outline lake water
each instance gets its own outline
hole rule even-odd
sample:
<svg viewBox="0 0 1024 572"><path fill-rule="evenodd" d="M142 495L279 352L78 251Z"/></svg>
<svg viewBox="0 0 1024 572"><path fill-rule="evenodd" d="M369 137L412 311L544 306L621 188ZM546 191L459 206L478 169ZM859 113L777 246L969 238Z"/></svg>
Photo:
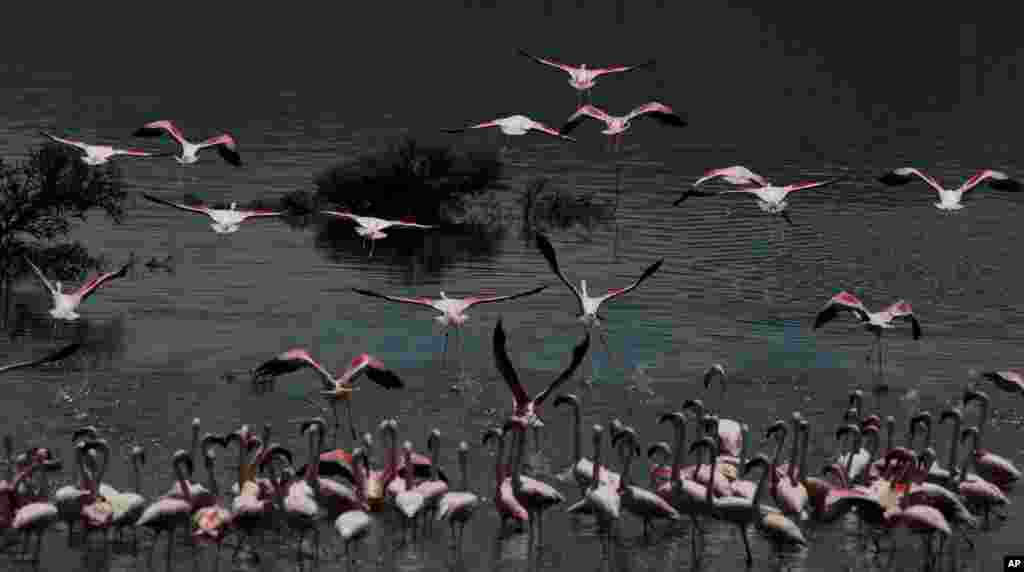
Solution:
<svg viewBox="0 0 1024 572"><path fill-rule="evenodd" d="M1011 108L1021 51L952 18L940 27L956 41L929 48L923 34L889 39L897 24L879 23L871 46L849 46L870 24L859 15L827 33L794 24L795 14L752 8L613 7L495 8L470 2L461 8L407 14L396 24L377 9L351 14L342 27L299 7L284 16L254 12L255 25L218 36L233 52L181 63L159 50L145 67L116 62L97 70L86 61L0 65L0 154L14 160L40 141L39 129L80 139L161 148L169 142L133 140L130 132L148 120L171 118L196 140L226 130L236 137L246 166L236 170L211 153L183 170L172 159L121 162L128 199L122 225L93 214L72 235L112 262L173 256L174 273L137 270L85 303L80 324L57 331L63 340L83 336L91 345L85 356L58 367L5 375L1 430L21 447L46 444L70 459L69 433L90 422L116 447L107 481L119 488L132 484L126 453L138 442L149 450L143 485L150 497L170 485L170 453L188 446L191 419L199 416L204 431L225 432L272 422L276 439L307 457L294 420L316 414L306 401L320 386L309 370L280 378L273 393L256 394L245 381L225 382L289 347L307 347L333 371L364 350L379 357L405 380L406 389L389 393L364 380L356 400L356 421L362 431L391 416L420 450L433 427L443 434L442 466L453 476L458 441L470 442L472 487L489 498L493 490L493 453L479 447L481 433L509 413L510 394L494 367L490 341L497 318L503 317L511 357L531 393L561 373L582 333L572 296L555 278L522 227L520 201L526 182L540 176L609 204L616 201L616 168L621 169L619 204L610 222L550 232L564 272L598 290L626 285L659 257L666 262L642 287L604 308L610 355L594 340L592 385L566 384L584 403L585 427L617 417L636 428L644 443L672 438L655 418L693 396L757 431L799 409L813 424L810 465L816 471L835 450L832 435L852 388L868 391L867 410L896 417L901 436L911 413L927 409L937 415L983 372L1019 363L1024 306L1017 284L1020 197L980 188L962 212L942 213L924 183L885 189L873 179L894 166L917 165L950 187L989 166L1022 177L1020 130L1001 119ZM489 240L396 230L368 257L348 223L293 228L274 220L247 222L233 235L213 234L206 220L141 200L141 191L176 200L189 191L211 201L270 199L297 189L312 190L316 173L408 134L459 146L500 147L498 133L440 136L435 130L521 112L558 127L576 105L565 75L514 55L517 46L551 58L606 64L659 59L657 70L599 79L593 102L619 114L653 97L688 113L692 126L677 130L638 120L618 156L609 153L595 123L579 127L575 145L532 135L513 139L505 159L504 189L492 191L504 230ZM528 555L524 534L498 540L494 505L485 505L467 530L462 558L452 558L442 526L426 539L394 549L398 520L381 512L358 565L361 570L671 570L690 566L689 526L657 526L649 543L640 538L640 521L623 516L620 549L604 562L594 525L555 508L545 520L546 551ZM882 542L894 552L877 557L861 547L852 521L806 528L811 547L776 559L771 544L751 532L756 569L906 569L919 566L921 545L902 530ZM873 310L903 297L912 304L925 333L915 342L906 327L886 335L888 392L872 396L872 371L863 361L872 339L848 319L812 332L813 316L831 295L851 289ZM760 211L750 197L693 198L674 209L671 204L705 169L742 164L778 183L846 175L849 181L791 196L792 228ZM407 297L517 292L548 283L542 295L470 310L461 362L440 363L442 340L428 310L359 297L354 286ZM17 335L0 341L6 363L53 348L47 298L35 282L24 281L15 293ZM41 570L164 570L123 548L67 546L63 532L48 532ZM179 546L172 569L292 570L295 547L269 536L259 561L230 562L229 555ZM1019 548L1020 491L1000 523L976 536L976 551L960 550L965 570L995 570L1005 554ZM533 459L539 476L576 500L576 487L552 478L570 464L570 417L548 406L543 456ZM988 447L1022 465L1020 399L989 388L995 420L985 433ZM742 548L731 527L711 523L703 566L717 570L743 569ZM699 382L706 366L723 362L732 374L726 400ZM347 569L333 551L320 559L322 570ZM222 484L234 474L234 454L217 467ZM935 430L943 460L948 429ZM324 543L333 545L336 533L325 524Z"/></svg>

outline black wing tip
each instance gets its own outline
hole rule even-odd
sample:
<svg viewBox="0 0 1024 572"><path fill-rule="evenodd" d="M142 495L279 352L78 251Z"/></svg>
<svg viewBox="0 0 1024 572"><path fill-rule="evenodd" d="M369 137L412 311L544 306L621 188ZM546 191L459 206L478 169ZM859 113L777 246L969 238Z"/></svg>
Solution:
<svg viewBox="0 0 1024 572"><path fill-rule="evenodd" d="M892 171L890 171L877 178L878 181L886 185L898 186L907 184L911 181L911 177L897 174Z"/></svg>
<svg viewBox="0 0 1024 572"><path fill-rule="evenodd" d="M988 186L996 190L1015 192L1022 190L1022 184L1017 180L1008 178L1003 180L993 179L988 180Z"/></svg>
<svg viewBox="0 0 1024 572"><path fill-rule="evenodd" d="M151 137L160 136L164 134L164 130L155 128L142 127L133 131L132 135L140 137Z"/></svg>

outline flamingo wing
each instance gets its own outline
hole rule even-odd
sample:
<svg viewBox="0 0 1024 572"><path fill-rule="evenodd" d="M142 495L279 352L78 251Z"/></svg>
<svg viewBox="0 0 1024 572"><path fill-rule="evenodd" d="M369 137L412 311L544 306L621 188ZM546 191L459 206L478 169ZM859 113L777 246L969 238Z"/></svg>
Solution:
<svg viewBox="0 0 1024 572"><path fill-rule="evenodd" d="M254 377L274 377L299 370L306 367L313 367L324 378L332 381L329 385L325 382L326 389L333 389L333 379L327 371L311 356L307 350L300 348L295 348L282 353L263 363L254 370Z"/></svg>
<svg viewBox="0 0 1024 572"><path fill-rule="evenodd" d="M934 179L918 169L910 167L905 167L892 170L879 177L879 181L886 185L895 186L900 186L908 183L915 177L922 179L935 190L940 193L944 191L943 187Z"/></svg>
<svg viewBox="0 0 1024 572"><path fill-rule="evenodd" d="M237 149L237 145L234 139L230 135L225 133L211 138L199 143L198 148L215 147L220 155L225 161L234 166L242 166L242 161Z"/></svg>
<svg viewBox="0 0 1024 572"><path fill-rule="evenodd" d="M73 343L56 351L37 359L9 364L0 367L0 373L17 370L23 368L32 367L61 360L74 354L81 348L81 343Z"/></svg>
<svg viewBox="0 0 1024 572"><path fill-rule="evenodd" d="M133 133L134 136L149 137L161 136L165 134L169 135L181 145L187 142L182 133L171 121L165 120L159 120L153 122L147 123Z"/></svg>
<svg viewBox="0 0 1024 572"><path fill-rule="evenodd" d="M132 157L153 157L174 155L171 153L157 153L149 152L138 149L128 148L130 149L114 149L112 155L120 155Z"/></svg>
<svg viewBox="0 0 1024 572"><path fill-rule="evenodd" d="M59 294L53 284L49 281L38 267L27 257L24 257L25 260L33 270L36 275L42 282L45 288L52 294Z"/></svg>
<svg viewBox="0 0 1024 572"><path fill-rule="evenodd" d="M641 105L631 111L627 116L627 121L640 116L648 116L664 124L679 127L684 127L688 125L687 121L670 107L659 102L652 101Z"/></svg>
<svg viewBox="0 0 1024 572"><path fill-rule="evenodd" d="M192 206L181 203L177 203L165 200L147 193L142 193L142 196L149 201L186 211L202 214L209 216L210 214L210 208L203 204Z"/></svg>
<svg viewBox="0 0 1024 572"><path fill-rule="evenodd" d="M819 312L816 317L813 329L817 329L833 319L842 311L849 311L853 313L862 321L868 320L868 313L867 309L861 301L853 295L845 291L843 291L832 297Z"/></svg>
<svg viewBox="0 0 1024 572"><path fill-rule="evenodd" d="M635 289L645 280L651 276L660 268L665 259L661 259L656 262L647 268L635 282L625 288L613 289L609 290L605 295L599 299L603 302L625 294Z"/></svg>
<svg viewBox="0 0 1024 572"><path fill-rule="evenodd" d="M1019 372L1012 370L1005 370L1003 371L988 371L981 374L983 378L987 379L994 382L1004 390L1024 393L1024 376Z"/></svg>
<svg viewBox="0 0 1024 572"><path fill-rule="evenodd" d="M548 59L538 57L530 54L524 50L520 49L516 49L518 54L529 58L538 63L560 69L571 74L577 69L572 66Z"/></svg>
<svg viewBox="0 0 1024 572"><path fill-rule="evenodd" d="M568 136L557 130L540 122L530 119L530 129L538 131L554 137L575 142L575 138Z"/></svg>
<svg viewBox="0 0 1024 572"><path fill-rule="evenodd" d="M830 185L840 181L845 180L845 177L836 177L831 179L820 181L804 182L787 185L783 188L784 193L788 194L788 193L796 191L822 187Z"/></svg>
<svg viewBox="0 0 1024 572"><path fill-rule="evenodd" d="M436 225L425 225L417 223L411 218L401 219L403 220L393 221L387 221L389 226L400 227L416 228L429 229L436 228Z"/></svg>
<svg viewBox="0 0 1024 572"><path fill-rule="evenodd" d="M900 319L911 322L912 328L912 335L915 340L919 339L922 333L920 324L914 315L911 305L903 300L901 300L894 303L882 311L888 318L889 320Z"/></svg>
<svg viewBox="0 0 1024 572"><path fill-rule="evenodd" d="M88 149L89 145L83 142L68 139L57 137L51 134L41 131L40 132L42 135L56 142L67 145L75 147L84 151Z"/></svg>
<svg viewBox="0 0 1024 572"><path fill-rule="evenodd" d="M601 121L607 125L611 122L611 117L604 111L590 104L586 104L578 108L568 119L561 129L560 133L567 135L588 117L594 119Z"/></svg>
<svg viewBox="0 0 1024 572"><path fill-rule="evenodd" d="M335 217L347 219L355 222L361 225L361 217L348 212L344 212L327 210L322 210L320 213Z"/></svg>
<svg viewBox="0 0 1024 572"><path fill-rule="evenodd" d="M722 377L723 383L726 378L726 371L723 365L716 362L707 369L703 377L703 382L706 389L710 387L711 382L717 377Z"/></svg>
<svg viewBox="0 0 1024 572"><path fill-rule="evenodd" d="M353 288L352 290L357 293L366 296L375 297L394 302L409 304L427 307L437 310L436 304L436 300L424 297L412 298L386 295L363 289Z"/></svg>
<svg viewBox="0 0 1024 572"><path fill-rule="evenodd" d="M536 239L538 247L548 263L552 271L576 296L581 312L584 311L583 306L581 292L572 284L568 280L559 268L555 252L548 238L542 234L538 234Z"/></svg>
<svg viewBox="0 0 1024 572"><path fill-rule="evenodd" d="M133 262L128 262L121 267L116 271L102 274L90 280L81 286L73 295L77 296L80 301L85 301L103 285L112 280L126 276L128 269L132 266Z"/></svg>
<svg viewBox="0 0 1024 572"><path fill-rule="evenodd" d="M342 376L342 380L353 380L361 373L365 373L370 380L387 389L401 388L405 386L400 378L392 371L386 368L382 361L368 354L364 353L353 360L350 368Z"/></svg>
<svg viewBox="0 0 1024 572"><path fill-rule="evenodd" d="M641 69L642 69L654 66L656 63L656 59L651 59L647 61L639 64L633 65L612 66L603 68L597 68L589 70L593 75L593 77L598 77L602 75L613 73L618 73Z"/></svg>
<svg viewBox="0 0 1024 572"><path fill-rule="evenodd" d="M770 184L768 180L745 167L740 165L737 165L729 167L711 170L707 172L694 182L693 186L695 187L709 180L721 177L727 182L734 185L747 185L752 184L761 187L769 186Z"/></svg>
<svg viewBox="0 0 1024 572"><path fill-rule="evenodd" d="M465 127L451 128L442 128L441 131L448 133L461 133L471 129L476 129L493 127L497 127L501 125L501 119L473 124Z"/></svg>
<svg viewBox="0 0 1024 572"><path fill-rule="evenodd" d="M529 290L509 295L489 297L471 297L464 299L467 308L480 304L505 301L515 299L532 295L540 292L548 287L545 285Z"/></svg>
<svg viewBox="0 0 1024 572"><path fill-rule="evenodd" d="M508 356L506 346L506 335L502 326L502 321L500 317L494 330L493 341L493 349L496 365L499 372L505 380L513 396L516 408L523 406L529 403L530 399L523 386L519 380L516 372Z"/></svg>
<svg viewBox="0 0 1024 572"><path fill-rule="evenodd" d="M968 192L982 183L987 182L988 186L995 190L1015 192L1022 190L1019 182L1009 177L1003 172L987 169L981 171L966 181L960 189L961 193L961 200L967 199Z"/></svg>
<svg viewBox="0 0 1024 572"><path fill-rule="evenodd" d="M589 348L590 340L590 334L588 332L582 342L573 349L571 362L568 368L544 390L536 395L533 401L536 407L540 405L554 392L564 383L571 378L575 371L581 364Z"/></svg>

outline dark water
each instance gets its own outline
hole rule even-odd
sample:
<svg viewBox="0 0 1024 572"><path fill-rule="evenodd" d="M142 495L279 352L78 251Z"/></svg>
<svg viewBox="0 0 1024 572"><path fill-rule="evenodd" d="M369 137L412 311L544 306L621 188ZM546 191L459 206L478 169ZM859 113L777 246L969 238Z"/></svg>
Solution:
<svg viewBox="0 0 1024 572"><path fill-rule="evenodd" d="M919 342L900 330L887 337L889 393L869 398L868 409L896 416L901 429L916 410L940 411L985 369L1014 366L1024 317L1017 285L1020 198L981 190L964 211L940 213L924 184L885 190L871 180L885 169L912 163L951 186L987 166L1020 176L1020 134L1004 117L1016 106L1016 75L1022 56L996 15L982 27L939 13L928 30L909 29L902 16L737 6L714 8L595 6L501 8L468 1L464 7L435 11L366 8L335 14L297 8L286 14L252 12L253 24L241 26L212 12L162 25L212 47L153 42L140 15L110 14L68 32L66 50L79 38L98 46L138 44L139 63L84 58L26 60L0 67L0 153L15 159L46 130L93 141L132 142L129 133L144 121L171 117L196 139L229 129L239 142L247 167L235 170L211 155L182 173L173 161L122 163L127 190L177 198L187 190L211 200L267 199L311 185L317 171L408 133L442 141L433 129L523 112L558 126L576 103L565 76L513 55L516 46L564 60L607 64L659 59L657 72L599 79L594 102L618 114L654 97L689 113L693 125L679 132L640 122L627 135L621 157L621 201L612 222L551 233L564 270L598 288L623 286L659 257L667 260L655 278L605 309L611 356L595 345L594 387L567 386L584 400L586 426L617 416L636 427L645 442L671 438L655 417L694 396L757 430L800 409L813 423L811 467L833 454L831 434L850 390L873 384L862 357L871 339L850 323L811 332L810 321L820 305L839 289L853 290L873 309L903 297L912 303L926 333ZM406 380L406 390L387 393L369 383L357 394L357 423L364 429L391 415L421 449L427 430L437 427L444 437L443 466L454 474L456 444L470 441L474 490L491 495L493 456L477 447L480 434L506 414L510 396L493 365L489 344L496 318L504 317L512 358L531 391L554 379L581 335L573 301L521 230L520 192L538 175L613 203L617 164L594 125L582 126L575 146L522 136L506 154L505 189L492 191L504 232L487 243L396 230L368 260L358 241L329 241L320 225L298 230L275 221L249 222L236 235L216 236L203 219L130 198L123 225L92 216L73 235L112 260L174 256L175 273L139 271L87 302L80 325L59 332L91 341L87 357L62 367L5 375L2 429L21 446L47 444L70 456L69 433L86 422L100 426L122 460L135 442L149 449L144 491L151 497L170 484L170 453L188 445L190 419L217 433L272 422L279 440L306 455L292 420L317 413L303 401L319 387L311 371L280 379L273 394L255 395L245 383L226 383L223 373L241 372L291 346L305 346L335 370L362 350L377 355ZM359 567L371 570L556 570L560 569L671 570L690 566L688 528L658 528L649 544L641 540L639 521L623 517L620 551L603 563L594 526L552 510L545 527L549 548L539 557L527 555L524 535L498 541L492 505L477 512L460 560L451 559L440 527L428 540L392 550L396 520L379 514ZM810 548L778 560L765 540L751 534L757 569L908 569L919 565L920 545L903 531L892 535L893 560L864 553L849 523L809 528ZM779 183L846 173L851 181L791 198L792 229L764 214L747 198L694 200L675 210L669 205L703 170L740 163ZM357 297L352 286L408 296L516 291L543 283L550 289L530 299L473 309L465 334L464 368L439 366L440 339L427 311ZM162 570L118 547L69 548L55 530L47 535L43 570ZM35 283L24 282L16 294L21 335L0 343L5 362L52 348L47 299ZM1005 553L1019 547L1020 495L1013 492L1007 521L978 536L976 552L961 552L967 570L995 570ZM991 389L995 422L987 431L987 445L1021 465L1019 400ZM575 500L575 487L552 479L570 463L569 419L550 411L539 475ZM719 570L742 569L741 548L732 528L712 523L704 563ZM258 563L219 562L220 569L292 570L293 548L272 541ZM698 376L712 361L726 364L733 376L727 403L701 386ZM215 569L215 551L204 548L195 559L179 545L174 570ZM118 462L105 479L118 488L132 484L128 463ZM500 138L474 135L455 140L461 145L500 146ZM320 562L322 570L345 569L332 553ZM222 484L235 472L230 460L218 468Z"/></svg>

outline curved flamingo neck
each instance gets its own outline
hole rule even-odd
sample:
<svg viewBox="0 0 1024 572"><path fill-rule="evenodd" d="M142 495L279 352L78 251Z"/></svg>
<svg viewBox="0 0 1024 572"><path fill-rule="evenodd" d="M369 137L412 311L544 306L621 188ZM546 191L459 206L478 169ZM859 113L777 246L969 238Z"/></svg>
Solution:
<svg viewBox="0 0 1024 572"><path fill-rule="evenodd" d="M801 481L806 482L807 476L807 458L809 446L810 430L809 426L801 429L801 449L799 465L799 476Z"/></svg>
<svg viewBox="0 0 1024 572"><path fill-rule="evenodd" d="M630 472L635 453L635 444L628 440L628 438L624 444L624 448L620 447L620 456L622 456L622 466L620 480L620 485L619 489L627 492L632 484L632 480L630 476Z"/></svg>
<svg viewBox="0 0 1024 572"><path fill-rule="evenodd" d="M496 490L500 490L503 481L505 476L505 465L504 461L505 453L505 435L501 435L497 437L496 457L495 466Z"/></svg>
<svg viewBox="0 0 1024 572"><path fill-rule="evenodd" d="M852 465L854 456L858 453L861 448L862 436L859 432L855 433L852 441L852 445L849 452L844 470L846 481L852 480Z"/></svg>
<svg viewBox="0 0 1024 572"><path fill-rule="evenodd" d="M601 433L596 431L593 438L594 456L592 467L591 490L595 490L599 487L600 481L600 465L602 458L602 444Z"/></svg>
<svg viewBox="0 0 1024 572"><path fill-rule="evenodd" d="M136 493L140 495L144 495L142 481L141 469L139 465L139 456L134 454L132 455L133 473L134 471L135 485Z"/></svg>
<svg viewBox="0 0 1024 572"><path fill-rule="evenodd" d="M961 417L954 415L953 430L949 452L948 465L951 477L955 478L958 467L957 461L958 459L958 449L960 440L961 426Z"/></svg>
<svg viewBox="0 0 1024 572"><path fill-rule="evenodd" d="M183 458L175 458L172 463L172 467L178 481L178 483L185 501L192 505L193 500L190 486L185 474L185 470L182 466L185 462Z"/></svg>
<svg viewBox="0 0 1024 572"><path fill-rule="evenodd" d="M579 405L573 402L569 402L572 404L574 423L573 460L574 465L582 459L581 445L582 435L582 420Z"/></svg>
<svg viewBox="0 0 1024 572"><path fill-rule="evenodd" d="M795 481L799 450L799 419L794 417L791 421L792 427L792 436L793 434L788 469L788 476L791 483Z"/></svg>
<svg viewBox="0 0 1024 572"><path fill-rule="evenodd" d="M512 483L514 491L522 491L521 465L524 457L526 433L525 428L516 426L516 430L518 434L516 441L515 460L513 464L512 475Z"/></svg>
<svg viewBox="0 0 1024 572"><path fill-rule="evenodd" d="M682 481L680 472L684 462L686 453L685 444L685 422L675 423L675 448L673 458L671 481L674 486L681 486Z"/></svg>
<svg viewBox="0 0 1024 572"><path fill-rule="evenodd" d="M460 475L460 490L468 492L470 490L470 486L468 472L468 451L464 449L460 449L458 456Z"/></svg>

